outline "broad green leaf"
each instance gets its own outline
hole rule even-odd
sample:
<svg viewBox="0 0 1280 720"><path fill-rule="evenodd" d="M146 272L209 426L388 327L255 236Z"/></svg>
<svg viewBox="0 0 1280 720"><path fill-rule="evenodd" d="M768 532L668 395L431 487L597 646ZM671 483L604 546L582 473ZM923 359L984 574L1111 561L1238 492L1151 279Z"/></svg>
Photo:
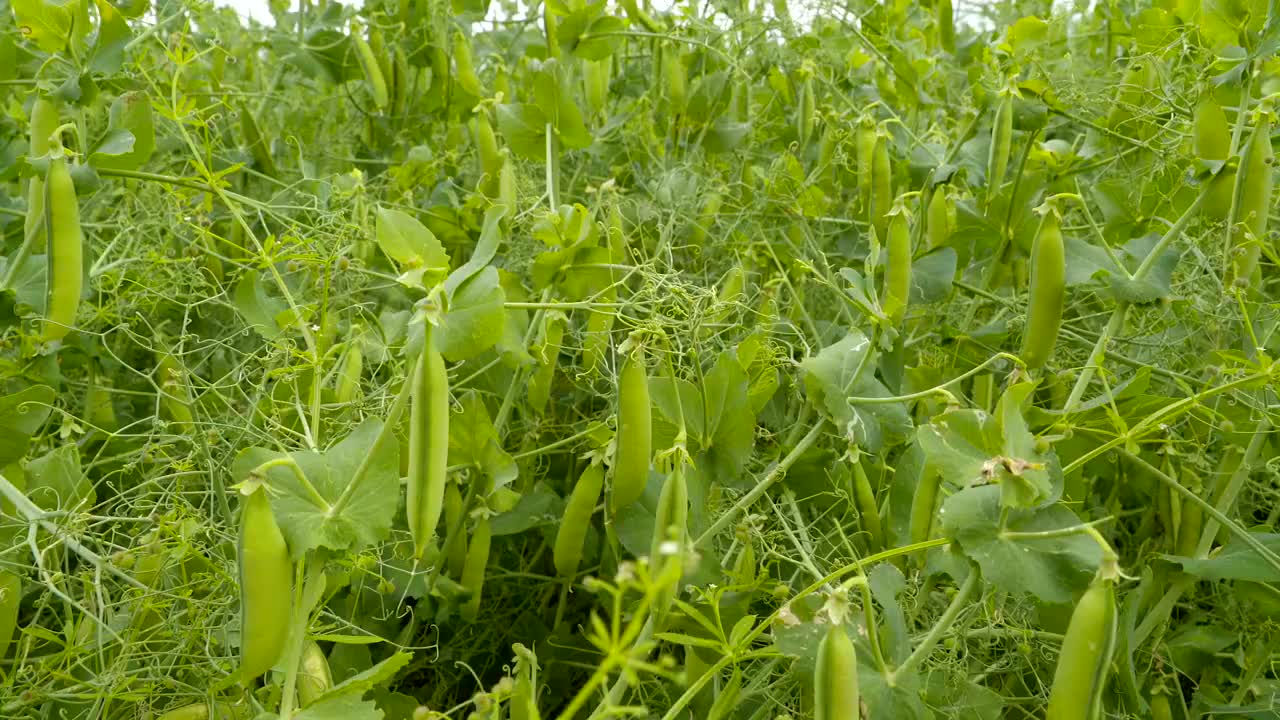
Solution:
<svg viewBox="0 0 1280 720"><path fill-rule="evenodd" d="M509 210L501 206L494 206L486 211L480 236L468 261L451 273L444 282L443 289L451 298L466 281L487 268L497 253L503 239L501 227L501 222Z"/></svg>
<svg viewBox="0 0 1280 720"><path fill-rule="evenodd" d="M460 411L451 414L449 432L449 465L465 465L479 470L491 480L494 488L500 488L508 484L516 478L518 471L516 463L502 448L500 439L493 425L490 415L479 394L470 390L459 399Z"/></svg>
<svg viewBox="0 0 1280 720"><path fill-rule="evenodd" d="M450 361L459 362L476 356L494 346L502 339L505 326L504 304L505 299L496 268L486 267L454 291L450 299L448 312L433 335L438 349Z"/></svg>
<svg viewBox="0 0 1280 720"><path fill-rule="evenodd" d="M874 566L867 576L870 590L879 608L883 622L880 632L881 643L886 652L886 659L892 664L900 664L911 653L911 639L908 633L906 618L898 597L907 589L906 577L896 566L886 563Z"/></svg>
<svg viewBox="0 0 1280 720"><path fill-rule="evenodd" d="M123 65L125 48L133 36L124 15L106 0L93 0L99 17L98 30L90 68L98 72L106 74L118 72ZM151 147L155 147L153 141Z"/></svg>
<svg viewBox="0 0 1280 720"><path fill-rule="evenodd" d="M867 707L869 717L878 718L894 718L894 720L930 720L935 716L924 704L922 700L923 691L921 678L918 671L911 671L904 673L895 673L893 685L889 683L883 673L873 666L859 663L859 688L862 701Z"/></svg>
<svg viewBox="0 0 1280 720"><path fill-rule="evenodd" d="M597 8L583 8L574 11L560 21L557 32L562 49L582 59L593 61L599 61L609 58L621 43L623 38L619 33L627 27L622 19L606 15L599 15Z"/></svg>
<svg viewBox="0 0 1280 720"><path fill-rule="evenodd" d="M1208 558L1193 558L1165 555L1168 560L1181 564L1184 572L1203 580L1243 580L1257 582L1280 582L1280 572L1270 564L1254 549L1233 535L1224 546ZM1280 553L1280 534L1268 533L1253 533L1256 538L1273 552Z"/></svg>
<svg viewBox="0 0 1280 720"><path fill-rule="evenodd" d="M401 495L399 479L399 445L388 441L375 450L374 445L382 427L381 419L370 419L361 423L343 440L326 450L284 453L257 447L244 449L233 462L233 474L238 479L247 478L251 470L267 461L291 457L301 475L285 465L273 466L267 473L272 506L293 556L299 559L309 550L321 547L337 550L355 550L380 543L387 538ZM340 512L335 512L335 505L356 475L356 468L370 456L368 469Z"/></svg>
<svg viewBox="0 0 1280 720"><path fill-rule="evenodd" d="M0 469L20 459L25 455L32 435L36 433L50 415L56 396L55 392L51 387L44 385L33 385L15 393L0 397L0 437L4 437L4 442L0 444Z"/></svg>
<svg viewBox="0 0 1280 720"><path fill-rule="evenodd" d="M712 481L722 484L732 484L741 473L752 454L756 416L750 405L748 377L732 350L721 353L712 369L704 377L705 404L707 415L703 420L701 443L706 453L705 458L707 465L701 469Z"/></svg>
<svg viewBox="0 0 1280 720"><path fill-rule="evenodd" d="M27 463L25 470L27 495L34 504L46 511L86 509L96 504L96 495L93 485L81 469L80 454L77 445L65 445Z"/></svg>
<svg viewBox="0 0 1280 720"><path fill-rule="evenodd" d="M377 209L376 234L378 245L393 261L405 268L423 267L435 269L448 268L450 260L447 253L433 233L414 217L399 210L381 207Z"/></svg>
<svg viewBox="0 0 1280 720"><path fill-rule="evenodd" d="M885 444L906 439L912 430L911 419L904 404L899 402L859 403L850 399L856 397L879 398L891 397L891 393L872 375L873 359L867 355L874 353L869 339L858 330L852 330L844 339L823 349L801 363L809 395L851 441L871 452L878 452Z"/></svg>
<svg viewBox="0 0 1280 720"><path fill-rule="evenodd" d="M388 684L413 658L413 653L405 652L397 652L374 666L337 683L314 701L314 706L329 705L336 708L349 708L363 712L362 704L373 710L373 703L368 703L341 705L335 704L337 700L345 699L356 702L367 692L379 686ZM315 720L326 720L331 717L337 719L346 715L316 715ZM374 710L376 714L367 716L373 718L381 718L381 712ZM356 714L351 718L362 718L366 715Z"/></svg>
<svg viewBox="0 0 1280 720"><path fill-rule="evenodd" d="M1095 572L1101 559L1101 549L1088 534L1080 533L1044 538L1021 536L1008 533L1039 533L1079 526L1082 522L1073 512L1058 504L1032 510L1018 508L1007 510L1002 507L1000 487L988 485L964 489L945 500L940 511L944 533L955 540L963 553L978 563L985 578L997 587L1012 593L1029 593L1048 603L1065 603L1071 601L1073 593L1085 587Z"/></svg>
<svg viewBox="0 0 1280 720"><path fill-rule="evenodd" d="M67 0L63 2L56 2L52 0L11 0L10 4L22 35L34 41L41 50L47 53L58 53L65 49L70 36L77 5L84 0Z"/></svg>
<svg viewBox="0 0 1280 720"><path fill-rule="evenodd" d="M565 500L556 495L545 483L537 482L532 490L522 495L514 508L492 517L490 525L492 536L514 535L534 528L558 523L562 517Z"/></svg>
<svg viewBox="0 0 1280 720"><path fill-rule="evenodd" d="M499 131L510 148L520 157L545 163L547 153L546 142L546 133L547 120L542 110L535 104L503 104L496 107L496 118Z"/></svg>
<svg viewBox="0 0 1280 720"><path fill-rule="evenodd" d="M909 301L912 305L942 302L950 296L956 272L958 259L956 251L950 247L942 247L914 260L912 264L911 284Z"/></svg>
<svg viewBox="0 0 1280 720"><path fill-rule="evenodd" d="M146 93L134 91L122 94L112 103L107 134L91 156L91 163L99 168L133 170L139 168L149 159L155 148L155 136L151 105Z"/></svg>
<svg viewBox="0 0 1280 720"><path fill-rule="evenodd" d="M247 325L264 338L269 340L280 336L282 328L277 319L289 308L283 300L268 295L262 284L261 275L256 271L248 271L242 275L234 290L233 303Z"/></svg>

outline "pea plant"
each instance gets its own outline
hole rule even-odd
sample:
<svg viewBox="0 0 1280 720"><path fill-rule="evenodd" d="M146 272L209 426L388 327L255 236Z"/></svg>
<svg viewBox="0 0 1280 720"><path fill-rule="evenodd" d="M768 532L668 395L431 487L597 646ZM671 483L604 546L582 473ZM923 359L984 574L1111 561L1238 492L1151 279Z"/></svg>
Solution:
<svg viewBox="0 0 1280 720"><path fill-rule="evenodd" d="M1280 703L1280 244L1276 243L1274 133L1280 90L1280 3L1266 0L1051 2L680 3L450 0L272 2L269 26L200 1L3 0L0 34L0 717L73 719L494 720L641 718L720 720L1274 718Z"/></svg>

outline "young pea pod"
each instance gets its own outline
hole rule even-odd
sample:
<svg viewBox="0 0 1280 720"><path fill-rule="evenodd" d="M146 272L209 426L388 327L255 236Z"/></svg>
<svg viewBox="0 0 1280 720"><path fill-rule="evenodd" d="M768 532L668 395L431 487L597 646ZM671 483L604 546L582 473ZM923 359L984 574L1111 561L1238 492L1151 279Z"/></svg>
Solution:
<svg viewBox="0 0 1280 720"><path fill-rule="evenodd" d="M239 107L239 115L242 138L249 150L259 171L272 178L277 175L277 170L271 151L269 142L264 135L258 122L246 104L242 102Z"/></svg>
<svg viewBox="0 0 1280 720"><path fill-rule="evenodd" d="M20 608L22 589L22 581L19 576L4 570L0 570L0 659L5 658L17 626L17 621Z"/></svg>
<svg viewBox="0 0 1280 720"><path fill-rule="evenodd" d="M412 378L408 482L406 496L406 513L415 548L415 557L422 558L434 533L441 514L447 476L449 425L449 388L447 370L442 356L432 343L432 334L428 326L421 356L418 361Z"/></svg>
<svg viewBox="0 0 1280 720"><path fill-rule="evenodd" d="M602 60L583 60L584 97L589 114L593 116L599 116L605 113L608 96L612 66L610 57Z"/></svg>
<svg viewBox="0 0 1280 720"><path fill-rule="evenodd" d="M1135 109L1150 107L1151 102L1148 94L1156 84L1157 77L1155 64L1150 58L1135 59L1125 73L1108 112L1105 123L1107 128L1140 138L1144 137L1150 129L1150 122L1144 119L1139 122Z"/></svg>
<svg viewBox="0 0 1280 720"><path fill-rule="evenodd" d="M593 374L603 366L610 341L610 335L616 316L615 311L611 308L604 309L592 309L587 319L586 336L583 342L583 368L586 373ZM611 265L625 261L627 255L623 221L617 202L611 202L604 227L608 252L608 261ZM617 291L613 284L617 279L617 273L610 268L608 280L610 284L602 290L598 299L603 303L612 303L617 301Z"/></svg>
<svg viewBox="0 0 1280 720"><path fill-rule="evenodd" d="M690 243L694 245L702 245L706 239L708 231L715 225L723 204L723 194L718 190L711 190L705 199L698 216L691 230Z"/></svg>
<svg viewBox="0 0 1280 720"><path fill-rule="evenodd" d="M355 48L356 58L371 92L375 106L380 110L386 109L391 101L382 62L380 62L369 42L364 38L358 23L352 22L350 36Z"/></svg>
<svg viewBox="0 0 1280 720"><path fill-rule="evenodd" d="M160 400L161 408L170 420L183 432L189 430L194 419L191 399L186 370L176 358L167 352L160 356L157 366L157 381L161 391Z"/></svg>
<svg viewBox="0 0 1280 720"><path fill-rule="evenodd" d="M475 530L470 539L460 585L471 594L460 610L461 617L469 622L477 617L482 595L482 591L491 544L491 528L489 516L485 515L478 522Z"/></svg>
<svg viewBox="0 0 1280 720"><path fill-rule="evenodd" d="M859 522L862 530L868 534L869 538L868 544L873 553L885 548L885 535L874 493L867 475L861 462L853 462L854 498L859 515Z"/></svg>
<svg viewBox="0 0 1280 720"><path fill-rule="evenodd" d="M308 639L304 645L299 667L297 681L297 690L301 708L307 707L334 685L329 665L323 651L315 641Z"/></svg>
<svg viewBox="0 0 1280 720"><path fill-rule="evenodd" d="M687 98L687 72L680 53L676 50L668 48L663 50L661 56L662 77L665 87L665 93L668 103L667 112L673 116L683 115L686 106Z"/></svg>
<svg viewBox="0 0 1280 720"><path fill-rule="evenodd" d="M814 95L813 71L812 67L807 66L801 70L801 78L797 94L796 118L795 123L800 149L806 147L814 131L816 115L816 103Z"/></svg>
<svg viewBox="0 0 1280 720"><path fill-rule="evenodd" d="M531 408L539 412L546 408L551 393L551 389L559 359L567 319L561 312L549 312L544 317L543 336L541 346L535 349L535 356L540 360L528 383L528 397Z"/></svg>
<svg viewBox="0 0 1280 720"><path fill-rule="evenodd" d="M892 202L892 170L888 144L888 136L877 136L872 156L871 173L871 220L879 236L884 237L887 231L887 221Z"/></svg>
<svg viewBox="0 0 1280 720"><path fill-rule="evenodd" d="M987 169L986 195L988 204L997 195L1003 183L1012 146L1013 128L1013 93L1007 90L1002 95L993 117Z"/></svg>
<svg viewBox="0 0 1280 720"><path fill-rule="evenodd" d="M30 118L30 131L28 159L34 159L48 155L50 148L50 137L59 125L60 118L57 107L54 102L38 94L33 103ZM24 237L35 236L33 247L39 249L46 244L46 234L43 227L44 220L45 186L44 179L34 175L29 182L27 197L27 211L24 224Z"/></svg>
<svg viewBox="0 0 1280 720"><path fill-rule="evenodd" d="M277 524L265 488L259 487L244 500L238 541L239 576L241 596L241 682L246 685L272 668L283 651L293 608L292 567L286 542Z"/></svg>
<svg viewBox="0 0 1280 720"><path fill-rule="evenodd" d="M654 33L661 33L665 32L664 28L643 10L638 4L636 0L620 0L620 4L629 19L643 27L647 32Z"/></svg>
<svg viewBox="0 0 1280 720"><path fill-rule="evenodd" d="M1050 209L1043 217L1032 247L1029 305L1021 355L1028 368L1037 369L1043 366L1051 356L1056 343L1061 324L1065 295L1065 279L1066 271L1064 245L1057 215Z"/></svg>
<svg viewBox="0 0 1280 720"><path fill-rule="evenodd" d="M456 579L461 579L465 565L467 546L465 529L462 523L465 511L464 500L457 483L449 482L446 487L443 503L443 511L447 528L458 528L445 549L445 561L449 576Z"/></svg>
<svg viewBox="0 0 1280 720"><path fill-rule="evenodd" d="M894 326L899 326L903 319L908 302L911 282L912 262L911 238L904 209L900 209L889 218L887 231L886 244L887 257L885 267L882 306L886 315Z"/></svg>
<svg viewBox="0 0 1280 720"><path fill-rule="evenodd" d="M654 612L658 625L665 618L679 590L679 582L683 572L688 513L688 487L683 464L678 464L668 475L664 481L658 505L651 544L650 559L652 569L664 587L654 603Z"/></svg>
<svg viewBox="0 0 1280 720"><path fill-rule="evenodd" d="M878 138L875 124L872 118L863 115L855 132L856 172L859 200L863 208L870 208L872 193L873 162Z"/></svg>
<svg viewBox="0 0 1280 720"><path fill-rule="evenodd" d="M477 98L484 96L481 84L474 68L469 40L462 32L458 31L453 35L453 58L456 71L455 79L464 91Z"/></svg>
<svg viewBox="0 0 1280 720"><path fill-rule="evenodd" d="M840 624L832 624L819 644L815 676L814 720L858 720L860 711L857 662L854 647L848 635Z"/></svg>
<svg viewBox="0 0 1280 720"><path fill-rule="evenodd" d="M1099 720L1102 716L1102 695L1108 679L1112 657L1116 648L1117 625L1117 611L1112 578L1100 576L1093 581L1074 609L1061 648L1046 713L1046 720Z"/></svg>
<svg viewBox="0 0 1280 720"><path fill-rule="evenodd" d="M955 38L954 13L952 0L935 0L935 10L937 14L937 28L940 47L947 52L955 52Z"/></svg>
<svg viewBox="0 0 1280 720"><path fill-rule="evenodd" d="M1230 157L1231 129L1226 114L1211 92L1206 92L1197 104L1194 112L1193 123L1194 150L1198 158L1204 160L1224 162ZM1218 174L1209 180L1211 186L1202 206L1203 211L1211 218L1224 219L1229 213L1233 196L1236 172L1224 167Z"/></svg>
<svg viewBox="0 0 1280 720"><path fill-rule="evenodd" d="M473 123L473 133L478 151L481 180L480 185L481 191L492 198L499 189L500 178L504 162L487 111L483 108L477 113Z"/></svg>
<svg viewBox="0 0 1280 720"><path fill-rule="evenodd" d="M179 707L169 711L157 717L156 720L239 720L248 717L247 707L235 706L224 703L214 703L200 702Z"/></svg>
<svg viewBox="0 0 1280 720"><path fill-rule="evenodd" d="M397 45L393 51L392 74L392 85L391 100L392 112L395 117L405 117L407 109L410 87L414 77L414 72L408 61L407 55L401 46Z"/></svg>
<svg viewBox="0 0 1280 720"><path fill-rule="evenodd" d="M1203 526L1203 510L1198 503L1184 502L1180 507L1176 538L1175 554L1185 557L1196 557L1197 551ZM1201 491L1202 484L1199 478L1194 472L1184 470L1183 481L1186 487L1198 495Z"/></svg>
<svg viewBox="0 0 1280 720"><path fill-rule="evenodd" d="M1233 229L1232 274L1236 285L1247 286L1251 281L1261 256L1261 243L1265 241L1274 188L1273 166L1274 158L1270 137L1270 123L1264 116L1255 125L1243 150L1235 187L1236 205L1237 212Z"/></svg>
<svg viewBox="0 0 1280 720"><path fill-rule="evenodd" d="M559 577L569 579L576 577L583 554L583 544L602 490L605 472L602 463L593 463L586 468L578 479L566 504L562 520L558 528L553 551L554 566Z"/></svg>
<svg viewBox="0 0 1280 720"><path fill-rule="evenodd" d="M610 507L611 513L616 516L621 509L638 500L643 493L647 483L651 456L652 422L648 378L642 357L629 357L624 361L619 380L619 394L618 425Z"/></svg>
<svg viewBox="0 0 1280 720"><path fill-rule="evenodd" d="M954 227L954 206L946 190L946 185L939 185L932 190L926 213L926 237L929 249L933 249L944 245L950 237Z"/></svg>
<svg viewBox="0 0 1280 720"><path fill-rule="evenodd" d="M363 353L361 340L357 337L350 340L343 356L340 369L335 384L335 399L340 403L349 403L353 401L360 389L360 385L363 369Z"/></svg>
<svg viewBox="0 0 1280 720"><path fill-rule="evenodd" d="M926 542L932 533L940 487L942 478L941 474L934 466L926 464L921 475L913 497L910 513L909 531L911 542L916 544Z"/></svg>
<svg viewBox="0 0 1280 720"><path fill-rule="evenodd" d="M501 152L502 163L498 183L498 203L504 205L508 210L505 217L509 219L516 214L517 206L517 184L515 170L514 159L505 147Z"/></svg>
<svg viewBox="0 0 1280 720"><path fill-rule="evenodd" d="M48 265L46 279L46 313L42 334L46 342L61 341L73 327L81 296L83 281L83 236L75 187L60 143L56 143L54 148L55 156L50 160L45 182L45 226L48 238Z"/></svg>

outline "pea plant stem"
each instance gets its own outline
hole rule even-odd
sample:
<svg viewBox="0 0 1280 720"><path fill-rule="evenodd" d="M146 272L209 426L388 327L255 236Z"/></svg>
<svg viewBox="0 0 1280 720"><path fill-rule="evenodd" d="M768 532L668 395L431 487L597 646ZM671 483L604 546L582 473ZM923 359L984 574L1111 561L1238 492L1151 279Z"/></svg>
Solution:
<svg viewBox="0 0 1280 720"><path fill-rule="evenodd" d="M977 565L971 565L968 575L945 611L922 641L901 665L886 674L886 684L890 687L894 687L898 678L914 671L927 657L946 632L950 631L960 613L964 610L970 596L979 584L980 573Z"/></svg>
<svg viewBox="0 0 1280 720"><path fill-rule="evenodd" d="M716 519L694 542L694 548L703 547L753 505L774 484L784 477L788 469L818 440L825 425L825 418L820 417L808 432L782 460L776 463L756 485Z"/></svg>

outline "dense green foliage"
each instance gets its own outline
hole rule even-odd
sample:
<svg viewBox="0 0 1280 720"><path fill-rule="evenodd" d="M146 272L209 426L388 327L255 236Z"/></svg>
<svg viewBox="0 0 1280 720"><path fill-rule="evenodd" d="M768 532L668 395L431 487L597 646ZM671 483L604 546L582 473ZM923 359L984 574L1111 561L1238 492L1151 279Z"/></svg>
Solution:
<svg viewBox="0 0 1280 720"><path fill-rule="evenodd" d="M476 0L372 0L362 9L305 0L297 13L273 0L274 27L243 26L232 12L189 1L1 0L0 74L0 718L510 718L1019 718L1276 717L1280 653L1280 251L1275 240L1273 118L1280 91L1280 1L1236 0L958 3L859 0L802 14L785 3L687 3L672 10L560 0L528 8Z"/></svg>

